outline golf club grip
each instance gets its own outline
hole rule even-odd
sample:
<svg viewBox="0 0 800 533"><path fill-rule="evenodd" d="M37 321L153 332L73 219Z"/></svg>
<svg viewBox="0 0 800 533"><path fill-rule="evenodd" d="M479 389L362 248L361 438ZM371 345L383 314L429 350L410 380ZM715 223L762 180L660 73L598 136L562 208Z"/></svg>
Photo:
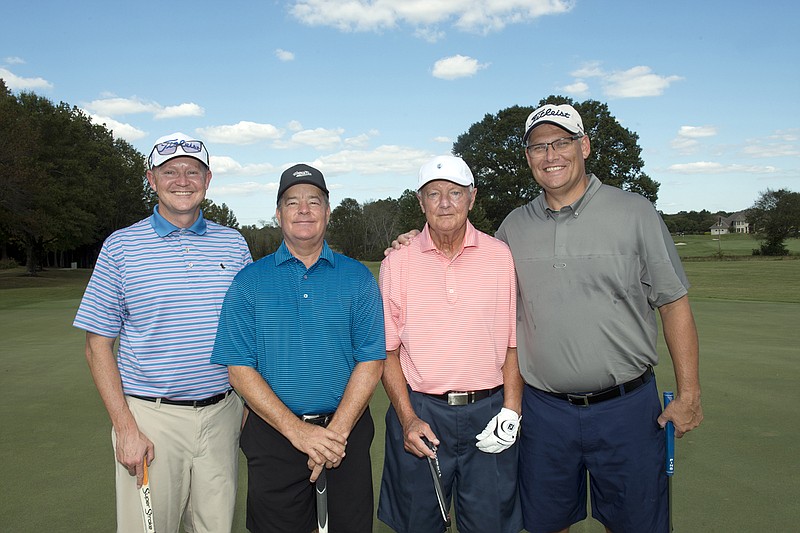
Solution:
<svg viewBox="0 0 800 533"><path fill-rule="evenodd" d="M155 529L152 506L147 463L146 457L143 463L143 484L139 490L139 494L142 508L144 524L144 529L145 533L155 533Z"/></svg>
<svg viewBox="0 0 800 533"><path fill-rule="evenodd" d="M671 477L674 473L675 451L675 445L674 426L672 422L668 421L665 427L666 441L666 475ZM674 399L674 393L670 391L663 392L664 408Z"/></svg>
<svg viewBox="0 0 800 533"><path fill-rule="evenodd" d="M327 498L327 478L324 466L315 483L316 493L317 516L318 526L318 533L328 533L328 521Z"/></svg>
<svg viewBox="0 0 800 533"><path fill-rule="evenodd" d="M438 458L427 457L432 477L438 505L444 522L446 527L449 528L451 524L449 515L441 482L441 474L438 461ZM428 447L435 453L437 448L423 436L423 440Z"/></svg>

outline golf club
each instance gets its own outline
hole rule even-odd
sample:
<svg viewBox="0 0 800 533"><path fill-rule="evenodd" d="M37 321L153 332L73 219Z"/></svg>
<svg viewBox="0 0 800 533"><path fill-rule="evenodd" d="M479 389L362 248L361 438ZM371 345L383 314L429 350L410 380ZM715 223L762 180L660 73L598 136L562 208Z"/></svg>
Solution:
<svg viewBox="0 0 800 533"><path fill-rule="evenodd" d="M145 533L155 533L155 530L151 500L151 495L148 476L147 458L144 458L143 463L143 480L142 485L139 491L140 498L144 521L144 529Z"/></svg>
<svg viewBox="0 0 800 533"><path fill-rule="evenodd" d="M441 472L439 464L438 457L434 456L433 458L427 457L434 485L436 495L441 515L447 529L449 531L451 524L444 493L441 483ZM438 452L436 446L434 445L424 437L422 437L423 441L434 453Z"/></svg>
<svg viewBox="0 0 800 533"><path fill-rule="evenodd" d="M674 427L671 421L665 425L666 443L666 461L665 470L668 480L668 503L669 525L669 531L673 531L672 506L672 477L674 473L675 449ZM673 392L666 390L663 394L664 408L675 398Z"/></svg>
<svg viewBox="0 0 800 533"><path fill-rule="evenodd" d="M316 491L317 520L318 522L318 533L328 533L328 521L327 498L327 480L325 467L324 466L315 483Z"/></svg>

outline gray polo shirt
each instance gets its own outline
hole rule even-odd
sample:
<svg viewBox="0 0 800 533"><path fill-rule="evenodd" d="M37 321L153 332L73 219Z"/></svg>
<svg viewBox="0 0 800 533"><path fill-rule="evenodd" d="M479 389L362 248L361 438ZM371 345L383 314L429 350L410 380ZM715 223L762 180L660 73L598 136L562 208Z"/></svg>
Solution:
<svg viewBox="0 0 800 533"><path fill-rule="evenodd" d="M549 208L543 195L508 214L496 236L510 245L518 278L517 333L520 370L527 384L543 390L568 393L591 392L628 381L642 374L648 365L657 365L656 343L658 335L655 308L685 296L689 286L673 241L663 221L650 202L642 196L604 185L593 175L589 175L589 187L580 199L556 212Z"/></svg>

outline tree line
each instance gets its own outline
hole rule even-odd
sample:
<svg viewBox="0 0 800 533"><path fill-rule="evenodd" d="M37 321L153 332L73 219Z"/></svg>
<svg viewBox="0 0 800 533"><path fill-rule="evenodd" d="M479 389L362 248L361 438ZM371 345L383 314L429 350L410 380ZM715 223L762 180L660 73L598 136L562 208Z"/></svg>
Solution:
<svg viewBox="0 0 800 533"><path fill-rule="evenodd" d="M0 264L19 259L32 274L44 266L63 267L75 262L81 267L92 267L104 239L113 231L148 216L157 200L146 181L146 157L125 141L117 138L103 125L97 125L77 107L51 101L28 91L14 95L0 78ZM641 194L655 204L660 184L645 174L637 134L621 126L605 104L591 99L580 103L562 96L550 95L531 107L513 106L485 116L457 138L451 152L463 158L472 169L479 193L469 220L479 229L492 235L510 210L529 202L541 192L527 166L522 145L523 125L530 112L545 103L573 105L580 113L593 147L585 166L607 184ZM412 229L421 229L425 221L413 189L408 188L398 197L360 202L348 197L332 210L327 239L333 248L359 260L381 260L385 248L397 234ZM748 214L751 225L767 239L760 253L780 255L784 238L797 235L800 195L785 190L764 192ZM206 199L202 206L205 218L238 229L247 241L255 260L274 251L283 239L276 222L240 227L230 207ZM723 214L704 211L662 215L672 233L705 233Z"/></svg>

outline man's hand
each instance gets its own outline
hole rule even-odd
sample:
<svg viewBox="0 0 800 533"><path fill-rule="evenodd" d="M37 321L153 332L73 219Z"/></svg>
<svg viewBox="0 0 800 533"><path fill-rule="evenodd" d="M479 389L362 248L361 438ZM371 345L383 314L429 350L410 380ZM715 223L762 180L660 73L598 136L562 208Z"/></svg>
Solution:
<svg viewBox="0 0 800 533"><path fill-rule="evenodd" d="M119 463L127 469L130 475L136 477L137 489L142 487L144 473L143 460L147 461L148 465L154 460L154 445L144 434L140 432L137 426L133 426L125 429L115 429L116 435L116 458Z"/></svg>
<svg viewBox="0 0 800 533"><path fill-rule="evenodd" d="M289 439L293 446L309 456L309 467L313 463L323 466L327 464L338 464L344 458L347 441L345 437L327 428L298 420L299 424Z"/></svg>
<svg viewBox="0 0 800 533"><path fill-rule="evenodd" d="M391 246L384 250L384 255L386 256L393 250L401 249L404 246L408 245L413 237L414 237L420 233L420 231L415 229L400 235L396 239L392 241Z"/></svg>
<svg viewBox="0 0 800 533"><path fill-rule="evenodd" d="M680 438L686 433L699 426L703 419L703 415L702 406L699 398L688 400L679 396L670 402L657 419L659 425L664 428L669 420L673 423L676 437Z"/></svg>
<svg viewBox="0 0 800 533"><path fill-rule="evenodd" d="M499 453L509 448L516 440L521 419L513 410L506 408L502 408L501 411L490 420L483 431L476 436L477 441L476 446L482 451L488 453Z"/></svg>
<svg viewBox="0 0 800 533"><path fill-rule="evenodd" d="M437 447L441 443L432 430L428 423L415 416L411 419L402 424L403 428L404 444L405 450L419 457L435 457L435 453L430 449L423 439L422 436Z"/></svg>

